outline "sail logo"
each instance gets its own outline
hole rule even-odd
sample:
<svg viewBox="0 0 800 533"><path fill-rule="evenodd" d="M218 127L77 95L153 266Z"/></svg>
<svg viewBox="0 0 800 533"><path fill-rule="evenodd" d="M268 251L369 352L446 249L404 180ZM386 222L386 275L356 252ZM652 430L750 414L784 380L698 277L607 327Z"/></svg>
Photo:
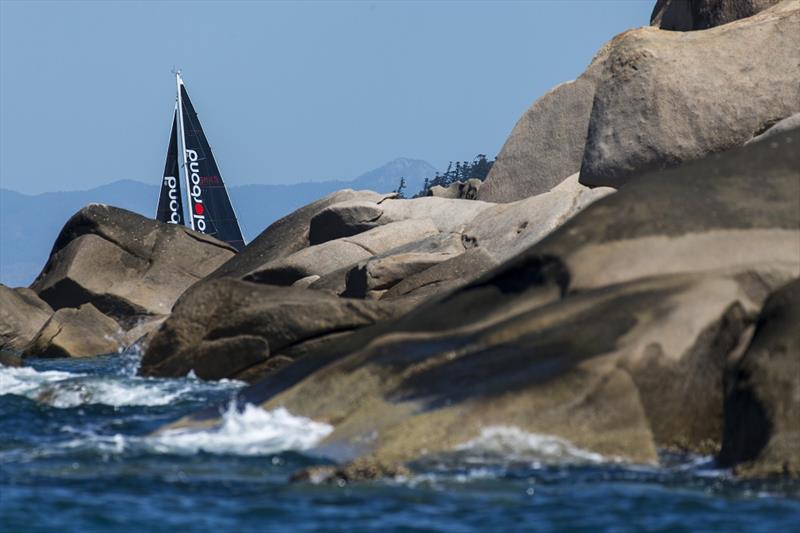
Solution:
<svg viewBox="0 0 800 533"><path fill-rule="evenodd" d="M182 224L181 218L180 207L178 200L177 179L172 176L164 176L164 183L168 190L169 205L168 203L170 214L169 219L166 223L177 224Z"/></svg>
<svg viewBox="0 0 800 533"><path fill-rule="evenodd" d="M191 187L189 195L192 201L191 212L194 227L201 232L205 232L207 228L204 213L205 211L201 195L202 191L200 184L201 179L197 152L191 149L186 149L186 153L188 160L189 174Z"/></svg>

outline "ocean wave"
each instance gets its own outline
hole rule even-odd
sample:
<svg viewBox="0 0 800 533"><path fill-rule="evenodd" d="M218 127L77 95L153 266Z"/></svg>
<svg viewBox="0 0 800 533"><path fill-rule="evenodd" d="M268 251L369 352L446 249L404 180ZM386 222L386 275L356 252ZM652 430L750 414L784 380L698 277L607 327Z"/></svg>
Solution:
<svg viewBox="0 0 800 533"><path fill-rule="evenodd" d="M479 436L456 447L456 452L463 457L479 461L483 461L487 459L502 459L506 461L521 462L528 462L536 464L571 464L613 462L613 460L596 453L581 449L565 439L550 435L525 432L519 428L508 426L490 426L482 428Z"/></svg>
<svg viewBox="0 0 800 533"><path fill-rule="evenodd" d="M98 452L106 459L110 456L130 454L181 455L193 455L201 452L219 455L259 456L276 454L289 451L300 452L311 450L334 429L330 425L293 415L283 408L268 411L248 403L241 411L236 408L235 401L231 401L219 424L208 428L187 428L166 430L156 434L143 436L116 434L98 434L93 429L68 426L61 427L62 433L72 435L69 439L54 446L32 450L13 450L0 453L0 462L34 458L62 456L86 452Z"/></svg>
<svg viewBox="0 0 800 533"><path fill-rule="evenodd" d="M0 395L11 394L25 397L58 408L70 408L83 405L100 404L114 407L131 406L163 406L190 397L204 391L221 390L236 390L244 384L230 379L213 382L205 382L195 379L167 380L133 377L91 375L52 370L40 371L30 367L14 368L0 367Z"/></svg>
<svg viewBox="0 0 800 533"><path fill-rule="evenodd" d="M52 370L48 371L38 371L29 367L14 368L16 367L7 367L0 365L0 395L11 394L23 396L27 396L33 393L46 384L62 381L84 375L73 373Z"/></svg>
<svg viewBox="0 0 800 533"><path fill-rule="evenodd" d="M171 429L147 438L146 442L155 452L168 453L191 454L201 451L209 453L245 455L264 455L287 451L303 451L314 447L333 430L332 426L303 417L293 415L283 408L265 410L248 403L241 411L231 402L218 425L212 428L203 428Z"/></svg>

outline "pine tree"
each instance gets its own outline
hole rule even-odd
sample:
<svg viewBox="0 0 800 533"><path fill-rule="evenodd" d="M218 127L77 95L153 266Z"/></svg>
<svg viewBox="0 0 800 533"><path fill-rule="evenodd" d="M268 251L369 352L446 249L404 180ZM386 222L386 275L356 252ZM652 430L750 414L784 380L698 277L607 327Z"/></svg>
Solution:
<svg viewBox="0 0 800 533"><path fill-rule="evenodd" d="M404 191L407 186L407 184L405 178L401 176L400 181L398 188L394 191L397 194L397 198L402 199L406 198L405 197Z"/></svg>
<svg viewBox="0 0 800 533"><path fill-rule="evenodd" d="M469 179L477 179L484 181L488 175L494 163L494 159L490 162L485 154L479 154L471 161L456 162L450 161L445 172L441 173L437 171L432 179L425 178L423 189L414 195L414 197L426 196L430 188L434 186L438 186L447 187L452 184L461 181L465 181Z"/></svg>

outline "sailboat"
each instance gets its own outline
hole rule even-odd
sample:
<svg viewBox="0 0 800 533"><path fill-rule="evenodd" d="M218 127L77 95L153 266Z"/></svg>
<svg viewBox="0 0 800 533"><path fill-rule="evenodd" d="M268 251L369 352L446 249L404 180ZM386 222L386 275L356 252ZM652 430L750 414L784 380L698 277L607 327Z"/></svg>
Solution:
<svg viewBox="0 0 800 533"><path fill-rule="evenodd" d="M229 244L238 251L245 247L245 243L235 213L218 167L193 105L190 100L180 72L176 72L177 95L170 138L156 215L157 220L167 223L186 225L197 231L210 235ZM181 189L185 189L185 211Z"/></svg>

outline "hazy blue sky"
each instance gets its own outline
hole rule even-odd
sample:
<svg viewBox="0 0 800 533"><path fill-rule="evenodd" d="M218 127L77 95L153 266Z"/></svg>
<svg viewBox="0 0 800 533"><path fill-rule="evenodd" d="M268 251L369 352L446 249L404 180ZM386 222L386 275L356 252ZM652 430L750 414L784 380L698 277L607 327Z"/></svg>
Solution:
<svg viewBox="0 0 800 533"><path fill-rule="evenodd" d="M124 178L157 183L161 177L174 101L173 65L179 65L228 184L270 183L349 178L398 156L424 159L441 168L451 159L467 159L480 152L495 156L520 114L549 87L579 75L601 44L625 29L646 25L654 0L635 1L429 2L282 3L274 2L1 2L0 15L0 185L23 192L82 189Z"/></svg>

